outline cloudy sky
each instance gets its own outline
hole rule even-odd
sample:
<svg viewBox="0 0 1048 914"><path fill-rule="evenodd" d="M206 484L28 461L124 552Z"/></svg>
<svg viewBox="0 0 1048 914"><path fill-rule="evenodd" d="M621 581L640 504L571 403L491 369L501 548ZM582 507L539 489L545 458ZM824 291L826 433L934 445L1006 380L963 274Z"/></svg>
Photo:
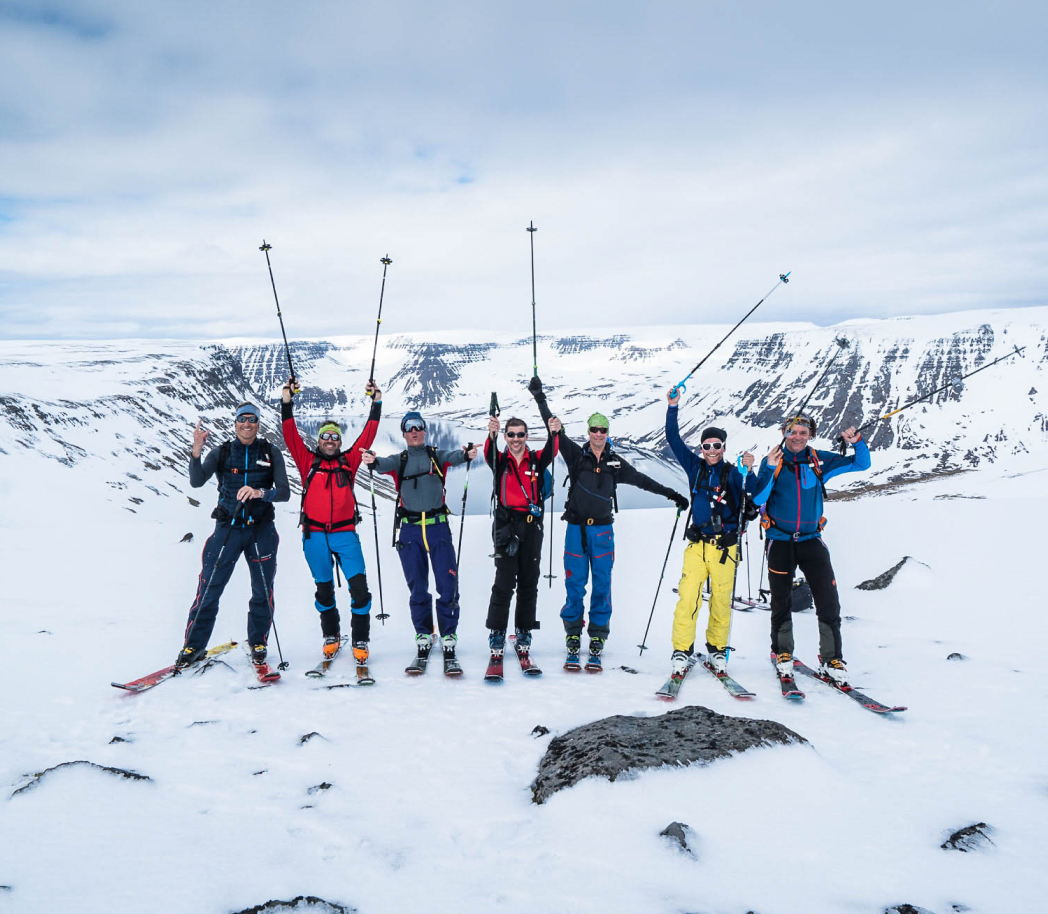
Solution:
<svg viewBox="0 0 1048 914"><path fill-rule="evenodd" d="M299 2L0 2L0 338L267 336L279 331L260 243L267 238L289 336L306 337L373 330L384 254L391 256L383 326L388 331L445 328L530 328L529 221L534 221L539 329L736 320L788 269L794 280L763 316L814 321L1045 304L1048 275L1048 7L1042 2L712 2Z"/></svg>

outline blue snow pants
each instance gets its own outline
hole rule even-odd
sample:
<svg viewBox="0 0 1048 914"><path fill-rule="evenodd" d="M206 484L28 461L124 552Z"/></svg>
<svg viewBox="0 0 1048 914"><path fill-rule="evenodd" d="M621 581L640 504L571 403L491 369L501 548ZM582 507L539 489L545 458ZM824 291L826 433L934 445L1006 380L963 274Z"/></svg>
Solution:
<svg viewBox="0 0 1048 914"><path fill-rule="evenodd" d="M406 522L400 525L398 551L406 581L410 590L410 611L416 632L420 634L433 634L433 600L429 590L429 566L432 565L437 592L436 611L440 636L456 633L459 617L459 608L457 596L457 566L450 526L447 522L434 523L424 526Z"/></svg>
<svg viewBox="0 0 1048 914"><path fill-rule="evenodd" d="M276 569L276 556L279 539L274 523L270 521L257 526L232 527L220 522L206 542L202 554L202 569L195 598L189 613L184 646L196 650L207 646L215 624L220 598L241 554L246 556L250 575L252 595L248 605L247 636L249 645L266 644L274 610L273 585Z"/></svg>
<svg viewBox="0 0 1048 914"><path fill-rule="evenodd" d="M611 580L614 557L614 534L612 525L593 525L584 527L569 523L566 528L564 554L566 601L560 613L567 634L581 634L584 623L584 602L587 583L592 571L592 587L588 633L591 638L607 638L610 631L610 619L612 611Z"/></svg>
<svg viewBox="0 0 1048 914"><path fill-rule="evenodd" d="M308 537L303 533L303 551L316 585L315 606L319 613L336 608L335 593L333 583L333 561L338 561L351 593L351 612L356 615L368 615L371 608L371 596L367 586L365 566L359 536L354 530L327 532L310 531Z"/></svg>

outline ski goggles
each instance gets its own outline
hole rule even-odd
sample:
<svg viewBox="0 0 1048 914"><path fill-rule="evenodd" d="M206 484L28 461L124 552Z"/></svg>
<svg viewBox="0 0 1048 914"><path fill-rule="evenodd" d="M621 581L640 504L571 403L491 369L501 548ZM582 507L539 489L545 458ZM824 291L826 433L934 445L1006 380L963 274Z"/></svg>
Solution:
<svg viewBox="0 0 1048 914"><path fill-rule="evenodd" d="M420 420L411 420L403 425L403 432L414 432L425 431L426 427L424 421Z"/></svg>
<svg viewBox="0 0 1048 914"><path fill-rule="evenodd" d="M595 434L602 434L606 435L609 430L607 426L589 426L589 432Z"/></svg>
<svg viewBox="0 0 1048 914"><path fill-rule="evenodd" d="M721 442L716 442L709 441L701 443L701 447L704 451L715 450L723 450L725 445Z"/></svg>
<svg viewBox="0 0 1048 914"><path fill-rule="evenodd" d="M341 436L339 433L331 432L322 432L319 436L319 440L330 441L341 441Z"/></svg>

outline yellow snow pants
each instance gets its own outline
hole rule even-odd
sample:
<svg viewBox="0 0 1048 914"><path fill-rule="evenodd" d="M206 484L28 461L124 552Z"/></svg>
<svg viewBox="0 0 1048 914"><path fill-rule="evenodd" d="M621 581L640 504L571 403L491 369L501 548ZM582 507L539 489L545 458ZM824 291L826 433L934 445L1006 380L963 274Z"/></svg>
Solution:
<svg viewBox="0 0 1048 914"><path fill-rule="evenodd" d="M708 577L711 583L711 597L709 605L709 618L706 633L706 641L719 650L728 646L731 612L731 600L738 554L738 546L728 548L728 557L722 562L725 550L711 543L699 542L689 544L684 553L682 577L678 587L679 599L675 610L672 631L672 642L674 650L689 651L694 647L699 609L702 605L702 591Z"/></svg>

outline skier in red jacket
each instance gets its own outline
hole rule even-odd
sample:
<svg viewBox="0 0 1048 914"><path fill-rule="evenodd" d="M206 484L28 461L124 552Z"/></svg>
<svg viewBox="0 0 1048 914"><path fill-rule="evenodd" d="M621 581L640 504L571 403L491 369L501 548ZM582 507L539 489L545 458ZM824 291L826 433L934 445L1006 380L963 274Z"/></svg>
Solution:
<svg viewBox="0 0 1048 914"><path fill-rule="evenodd" d="M340 619L335 597L333 566L336 561L347 581L351 597L351 639L357 664L366 664L369 654L370 617L371 599L360 541L355 529L359 519L353 488L354 479L360 465L361 449L369 449L375 440L381 411L381 391L369 383L368 392L373 398L370 415L356 442L348 449L342 450L342 428L333 421L323 422L318 431L317 451L310 450L303 441L294 420L291 394L294 382L292 377L282 389L282 435L304 482L300 521L303 531L303 551L316 584L315 605L320 615L325 657L334 657L341 644Z"/></svg>

